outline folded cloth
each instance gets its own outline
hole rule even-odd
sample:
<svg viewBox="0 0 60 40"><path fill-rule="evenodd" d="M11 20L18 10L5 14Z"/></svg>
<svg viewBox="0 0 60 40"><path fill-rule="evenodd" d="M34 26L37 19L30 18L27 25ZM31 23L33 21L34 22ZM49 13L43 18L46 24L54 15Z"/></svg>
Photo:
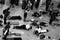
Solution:
<svg viewBox="0 0 60 40"><path fill-rule="evenodd" d="M40 17L41 15L39 14L41 13L35 12L31 15L34 17Z"/></svg>
<svg viewBox="0 0 60 40"><path fill-rule="evenodd" d="M33 34L37 36L39 36L40 35L38 31L39 30L34 30Z"/></svg>
<svg viewBox="0 0 60 40"><path fill-rule="evenodd" d="M3 15L0 15L1 20L3 17Z"/></svg>
<svg viewBox="0 0 60 40"><path fill-rule="evenodd" d="M40 36L40 39L44 39L45 37L44 33L43 35L42 33Z"/></svg>
<svg viewBox="0 0 60 40"><path fill-rule="evenodd" d="M19 5L19 0L10 0L10 4L13 5L13 4L17 6Z"/></svg>
<svg viewBox="0 0 60 40"><path fill-rule="evenodd" d="M40 26L48 27L45 25L48 24L44 22L40 22Z"/></svg>

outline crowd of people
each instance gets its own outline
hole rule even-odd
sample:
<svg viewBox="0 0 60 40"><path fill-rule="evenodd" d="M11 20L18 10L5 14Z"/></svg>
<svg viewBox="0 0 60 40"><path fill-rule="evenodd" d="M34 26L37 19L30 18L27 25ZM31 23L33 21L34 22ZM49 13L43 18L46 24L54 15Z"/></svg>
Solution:
<svg viewBox="0 0 60 40"><path fill-rule="evenodd" d="M53 8L54 3L52 3L52 0L46 0L46 5L45 6L46 6L45 10L37 12L36 11L35 12L33 12L33 14L31 15L32 17L36 17L38 18L41 17L42 15L48 15L49 18L51 19L49 20L49 24L52 25L53 21L60 21L56 18L60 16L59 14L60 13L59 10L55 10ZM24 12L24 16L23 17L24 17L24 20L23 21L26 22L27 20L26 19L28 14L28 11L33 10L34 6L37 11L39 9L39 7L41 0L38 0L36 1L36 0L23 0L22 3L21 7L23 10L26 10L27 12ZM44 39L46 35L44 35L44 33L51 32L47 29L43 31L41 31L43 29L43 27L49 27L46 25L47 23L46 22L41 22L39 24L37 24L38 21L32 21L32 20L30 20L31 21L31 24L30 25L36 26L37 29L39 29L39 30L34 30L33 34L40 37L40 39ZM4 38L6 38L9 31L8 29L10 28L10 25L6 22L8 16L9 16L10 12L9 10L12 5L14 7L14 5L19 6L19 0L10 0L10 7L8 7L7 9L3 10L3 14L4 14L4 24L7 24L7 26L6 26L8 31ZM32 30L32 26L30 28L26 29L26 25L21 25L21 26L15 26L14 29L28 30L29 31L29 30ZM20 16L14 16L14 17L12 17L9 20L16 20L17 19L17 20L22 20L22 18ZM4 4L4 1L1 1L0 4ZM58 8L59 8L59 5L58 5ZM41 32L38 32L38 31L41 31ZM1 16L2 19L2 16ZM42 29L40 30L40 29ZM8 26L8 27L7 26ZM5 28L6 29L6 28ZM45 31L45 32L44 32Z"/></svg>

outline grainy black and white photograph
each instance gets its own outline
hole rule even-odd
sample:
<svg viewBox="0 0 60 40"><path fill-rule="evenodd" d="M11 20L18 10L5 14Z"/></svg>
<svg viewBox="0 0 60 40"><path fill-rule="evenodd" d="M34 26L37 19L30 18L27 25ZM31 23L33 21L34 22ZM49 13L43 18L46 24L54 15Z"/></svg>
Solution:
<svg viewBox="0 0 60 40"><path fill-rule="evenodd" d="M0 40L60 40L60 0L0 0Z"/></svg>

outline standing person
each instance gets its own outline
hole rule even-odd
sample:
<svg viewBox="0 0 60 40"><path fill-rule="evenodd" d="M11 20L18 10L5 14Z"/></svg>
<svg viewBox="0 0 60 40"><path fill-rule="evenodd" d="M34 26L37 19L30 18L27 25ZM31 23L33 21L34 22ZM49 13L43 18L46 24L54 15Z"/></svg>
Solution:
<svg viewBox="0 0 60 40"><path fill-rule="evenodd" d="M3 10L4 18L4 24L6 24L6 18L9 16L10 12L9 11L10 7L8 7L8 8Z"/></svg>
<svg viewBox="0 0 60 40"><path fill-rule="evenodd" d="M40 4L40 1L42 0L38 0L34 3L36 4L34 5L36 9L38 9Z"/></svg>
<svg viewBox="0 0 60 40"><path fill-rule="evenodd" d="M7 37L9 33L10 23L9 21L4 28L3 33L3 39L6 40Z"/></svg>
<svg viewBox="0 0 60 40"><path fill-rule="evenodd" d="M46 11L50 10L49 9L49 5L50 6L52 0L46 0Z"/></svg>
<svg viewBox="0 0 60 40"><path fill-rule="evenodd" d="M0 4L5 4L5 0L0 0Z"/></svg>

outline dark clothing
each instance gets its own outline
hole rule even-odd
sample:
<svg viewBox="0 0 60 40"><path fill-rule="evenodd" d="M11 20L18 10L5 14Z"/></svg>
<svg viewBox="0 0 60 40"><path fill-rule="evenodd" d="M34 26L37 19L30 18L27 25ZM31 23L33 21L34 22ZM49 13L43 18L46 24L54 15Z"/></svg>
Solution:
<svg viewBox="0 0 60 40"><path fill-rule="evenodd" d="M26 20L27 16L28 13L26 12L24 12L24 22Z"/></svg>
<svg viewBox="0 0 60 40"><path fill-rule="evenodd" d="M0 15L0 18L3 19L3 15Z"/></svg>
<svg viewBox="0 0 60 40"><path fill-rule="evenodd" d="M35 8L38 9L40 5L38 4L40 4L40 0L37 0L37 2L35 2Z"/></svg>
<svg viewBox="0 0 60 40"><path fill-rule="evenodd" d="M14 26L13 30L14 29L26 30L26 25L22 25L20 26Z"/></svg>
<svg viewBox="0 0 60 40"><path fill-rule="evenodd" d="M22 20L22 17L20 16L13 16L8 19L10 20Z"/></svg>
<svg viewBox="0 0 60 40"><path fill-rule="evenodd" d="M0 0L0 4L4 4L3 5L5 4L5 0Z"/></svg>
<svg viewBox="0 0 60 40"><path fill-rule="evenodd" d="M10 0L10 4L13 5L13 4L17 6L19 5L19 0Z"/></svg>
<svg viewBox="0 0 60 40"><path fill-rule="evenodd" d="M38 31L36 30L34 30L33 34L37 36L39 36L40 35Z"/></svg>
<svg viewBox="0 0 60 40"><path fill-rule="evenodd" d="M46 0L46 11L50 10L49 9L49 5L50 6L52 0Z"/></svg>
<svg viewBox="0 0 60 40"><path fill-rule="evenodd" d="M22 5L22 9L24 9L25 10L27 6L28 2L24 0L21 2L23 2Z"/></svg>
<svg viewBox="0 0 60 40"><path fill-rule="evenodd" d="M48 27L45 25L48 23L44 22L40 22L40 26Z"/></svg>
<svg viewBox="0 0 60 40"><path fill-rule="evenodd" d="M42 33L40 36L40 39L44 39L45 37L44 33L43 35Z"/></svg>
<svg viewBox="0 0 60 40"><path fill-rule="evenodd" d="M31 15L34 17L40 17L41 15L39 14L41 13L35 12Z"/></svg>

